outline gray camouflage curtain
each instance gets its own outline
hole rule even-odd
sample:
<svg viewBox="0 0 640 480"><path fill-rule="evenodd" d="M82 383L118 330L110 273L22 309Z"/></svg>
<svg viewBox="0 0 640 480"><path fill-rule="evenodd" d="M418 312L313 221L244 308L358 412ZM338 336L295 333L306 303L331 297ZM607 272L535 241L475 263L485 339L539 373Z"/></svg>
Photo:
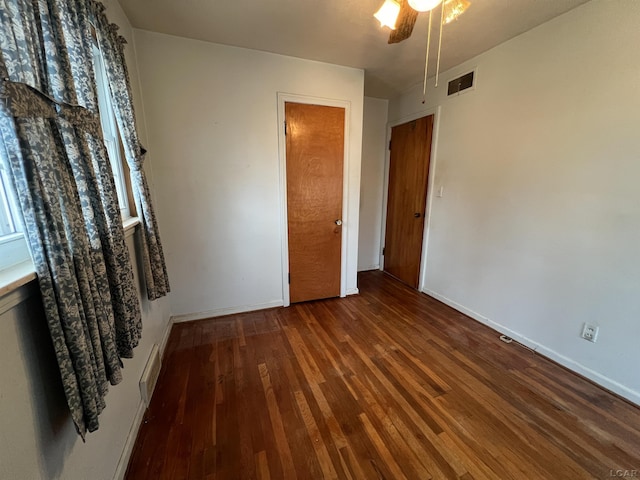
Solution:
<svg viewBox="0 0 640 480"><path fill-rule="evenodd" d="M108 385L121 382L122 358L131 357L141 334L141 315L129 253L125 243L114 180L101 134L92 57L92 35L89 19L96 7L92 0L0 0L0 159L7 163L23 214L25 231L35 265L49 327L71 415L80 436L99 427L98 416L104 408Z"/></svg>
<svg viewBox="0 0 640 480"><path fill-rule="evenodd" d="M151 196L143 168L145 149L141 146L137 132L129 78L124 52L125 39L117 34L118 26L114 24L109 24L104 12L104 5L97 3L92 3L95 7L93 21L97 31L100 49L104 58L117 122L121 133L126 157L131 175L131 180L137 212L142 224L143 235L142 248L144 271L148 299L153 300L166 295L170 290L165 261L159 235L159 231L151 200Z"/></svg>

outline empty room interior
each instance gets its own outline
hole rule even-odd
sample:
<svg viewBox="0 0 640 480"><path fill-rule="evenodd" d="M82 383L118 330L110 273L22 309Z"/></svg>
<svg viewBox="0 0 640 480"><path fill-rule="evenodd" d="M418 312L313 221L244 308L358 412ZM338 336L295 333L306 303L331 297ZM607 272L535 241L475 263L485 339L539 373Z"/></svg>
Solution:
<svg viewBox="0 0 640 480"><path fill-rule="evenodd" d="M5 479L473 479L599 479L640 477L640 2L636 0L274 0L267 2L104 0L0 1L0 365L0 478Z"/></svg>

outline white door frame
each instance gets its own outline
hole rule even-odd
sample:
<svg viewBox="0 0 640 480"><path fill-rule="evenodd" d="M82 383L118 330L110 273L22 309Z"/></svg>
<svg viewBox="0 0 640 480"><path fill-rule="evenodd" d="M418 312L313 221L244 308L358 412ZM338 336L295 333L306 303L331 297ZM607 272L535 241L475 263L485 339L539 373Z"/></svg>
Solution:
<svg viewBox="0 0 640 480"><path fill-rule="evenodd" d="M423 236L422 255L421 255L418 291L424 291L426 280L426 269L427 265L429 236L431 217L432 201L434 194L434 184L436 167L439 124L440 124L441 106L414 113L387 124L387 146L391 140L391 133L393 127L421 118L433 115L434 119L431 144L430 162L428 175L427 196L425 210L425 218ZM385 156L385 169L384 173L381 236L380 263L380 270L384 270L384 256L382 252L386 242L386 231L390 159L390 149L387 148Z"/></svg>
<svg viewBox="0 0 640 480"><path fill-rule="evenodd" d="M348 214L348 183L350 140L350 134L351 102L337 99L331 99L278 92L277 96L278 106L278 143L280 179L280 219L282 270L282 283L283 305L286 307L290 305L289 274L288 227L287 196L286 159L286 137L284 133L285 107L285 102L337 107L345 109L343 176L342 225L340 297L346 297L347 244L349 219Z"/></svg>

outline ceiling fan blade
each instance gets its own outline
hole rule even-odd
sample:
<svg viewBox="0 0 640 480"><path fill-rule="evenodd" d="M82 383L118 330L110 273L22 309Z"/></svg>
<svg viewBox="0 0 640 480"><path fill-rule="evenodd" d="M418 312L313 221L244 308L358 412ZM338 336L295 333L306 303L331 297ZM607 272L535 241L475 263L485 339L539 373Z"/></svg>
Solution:
<svg viewBox="0 0 640 480"><path fill-rule="evenodd" d="M389 44L398 43L410 37L414 28L418 15L417 11L410 7L407 0L401 0L400 4L401 8L396 23L396 29L391 31L388 42Z"/></svg>

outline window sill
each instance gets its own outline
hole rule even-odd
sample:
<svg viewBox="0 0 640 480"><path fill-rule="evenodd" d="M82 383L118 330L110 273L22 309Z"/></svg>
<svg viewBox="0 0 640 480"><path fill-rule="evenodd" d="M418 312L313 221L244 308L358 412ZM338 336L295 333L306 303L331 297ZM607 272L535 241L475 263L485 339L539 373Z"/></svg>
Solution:
<svg viewBox="0 0 640 480"><path fill-rule="evenodd" d="M125 235L125 238L130 237L135 231L135 227L139 225L141 222L139 218L140 217L130 217L124 220L123 221L123 227Z"/></svg>
<svg viewBox="0 0 640 480"><path fill-rule="evenodd" d="M29 260L10 267L0 272L0 316L25 300L32 294L35 284L30 285L36 278L33 263Z"/></svg>
<svg viewBox="0 0 640 480"><path fill-rule="evenodd" d="M28 260L7 268L0 271L0 315L16 304L11 294L36 279L36 275L32 261ZM139 217L131 217L123 221L123 227L126 239L135 233L137 227L140 223Z"/></svg>
<svg viewBox="0 0 640 480"><path fill-rule="evenodd" d="M0 272L0 298L28 283L36 278L36 275L34 270L33 263L29 260L10 267Z"/></svg>

